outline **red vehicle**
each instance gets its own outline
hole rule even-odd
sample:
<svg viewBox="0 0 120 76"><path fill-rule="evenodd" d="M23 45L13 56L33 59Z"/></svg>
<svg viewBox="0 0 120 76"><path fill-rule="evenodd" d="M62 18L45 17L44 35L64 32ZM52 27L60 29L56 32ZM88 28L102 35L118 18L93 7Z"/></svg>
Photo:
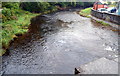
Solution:
<svg viewBox="0 0 120 76"><path fill-rule="evenodd" d="M98 10L100 8L106 8L107 10L108 6L105 4L100 3L102 2L95 2L93 8L94 10Z"/></svg>

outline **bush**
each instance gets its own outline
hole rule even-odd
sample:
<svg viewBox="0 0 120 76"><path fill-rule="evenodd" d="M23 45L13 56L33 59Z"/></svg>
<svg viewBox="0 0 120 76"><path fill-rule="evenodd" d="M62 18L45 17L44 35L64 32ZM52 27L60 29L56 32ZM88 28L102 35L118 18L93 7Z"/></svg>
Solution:
<svg viewBox="0 0 120 76"><path fill-rule="evenodd" d="M4 22L12 20L17 19L17 17L25 13L28 14L29 14L29 12L21 10L22 9L15 9L11 8L13 9L7 8L4 7L2 11L2 20L3 24Z"/></svg>
<svg viewBox="0 0 120 76"><path fill-rule="evenodd" d="M14 8L12 9L19 9L19 7L20 3L18 2L2 2L2 7L5 7L10 9Z"/></svg>
<svg viewBox="0 0 120 76"><path fill-rule="evenodd" d="M2 11L2 21L3 23L10 20L13 20L12 16L15 16L16 15L16 11L14 10L12 10L8 8L4 8Z"/></svg>
<svg viewBox="0 0 120 76"><path fill-rule="evenodd" d="M11 10L6 8L5 7L2 11L2 21L3 23L9 20L11 20L10 16L12 16Z"/></svg>
<svg viewBox="0 0 120 76"><path fill-rule="evenodd" d="M51 11L56 11L57 9L57 7L56 6L52 6L47 9Z"/></svg>
<svg viewBox="0 0 120 76"><path fill-rule="evenodd" d="M32 12L36 12L37 13L47 11L50 6L51 5L47 2L24 2L20 4L20 7L24 10Z"/></svg>

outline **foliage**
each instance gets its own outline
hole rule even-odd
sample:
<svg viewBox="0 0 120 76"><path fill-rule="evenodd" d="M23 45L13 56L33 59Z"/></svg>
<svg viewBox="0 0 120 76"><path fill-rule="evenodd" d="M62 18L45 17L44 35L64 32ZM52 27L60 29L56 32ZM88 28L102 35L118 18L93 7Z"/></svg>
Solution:
<svg viewBox="0 0 120 76"><path fill-rule="evenodd" d="M58 6L62 8L71 7L82 7L80 6L84 7L88 7L93 6L93 2L22 2L20 5L20 6L22 9L27 11L39 13L39 12L50 11L58 9L55 7ZM53 9L52 10L52 8L53 8Z"/></svg>
<svg viewBox="0 0 120 76"><path fill-rule="evenodd" d="M92 7L94 3L95 2L84 2L84 8Z"/></svg>
<svg viewBox="0 0 120 76"><path fill-rule="evenodd" d="M66 2L67 3L63 2L59 2L55 4L58 6L64 8L68 6L70 4Z"/></svg>
<svg viewBox="0 0 120 76"><path fill-rule="evenodd" d="M20 3L18 2L2 2L2 7L5 7L11 9L19 9L19 7Z"/></svg>
<svg viewBox="0 0 120 76"><path fill-rule="evenodd" d="M7 8L3 8L2 13L2 20L3 24L4 22L17 19L17 17L23 14L24 13L30 13L25 11L24 11L20 9L12 9L14 8L11 9Z"/></svg>
<svg viewBox="0 0 120 76"><path fill-rule="evenodd" d="M47 2L22 2L24 3L20 3L22 4L20 5L22 9L27 10L25 11L36 12L37 13L46 11L49 7L51 5Z"/></svg>

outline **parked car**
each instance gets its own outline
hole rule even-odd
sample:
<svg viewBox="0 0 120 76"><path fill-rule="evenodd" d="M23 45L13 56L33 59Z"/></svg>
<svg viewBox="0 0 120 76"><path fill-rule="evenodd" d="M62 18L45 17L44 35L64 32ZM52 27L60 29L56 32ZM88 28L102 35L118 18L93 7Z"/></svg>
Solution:
<svg viewBox="0 0 120 76"><path fill-rule="evenodd" d="M116 13L117 9L114 7L110 7L106 10L110 13Z"/></svg>
<svg viewBox="0 0 120 76"><path fill-rule="evenodd" d="M108 13L107 9L105 8L101 8L97 10L100 12Z"/></svg>

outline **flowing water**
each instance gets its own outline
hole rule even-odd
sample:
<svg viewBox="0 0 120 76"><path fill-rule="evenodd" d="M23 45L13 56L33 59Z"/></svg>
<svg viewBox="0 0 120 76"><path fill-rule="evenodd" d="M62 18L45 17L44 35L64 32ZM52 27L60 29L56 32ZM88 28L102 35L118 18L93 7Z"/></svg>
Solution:
<svg viewBox="0 0 120 76"><path fill-rule="evenodd" d="M98 24L92 22L90 18L88 18L82 17L75 12L71 11L61 11L63 12L58 12L41 16L36 17L31 20L31 24L29 32L25 35L21 37L14 41L9 50L10 50L10 55L6 56L3 57L3 70L5 74L74 74L74 68L75 68L100 58L105 57L109 59L113 59L117 57L118 55L118 33L113 31L110 29L102 26L98 26Z"/></svg>

